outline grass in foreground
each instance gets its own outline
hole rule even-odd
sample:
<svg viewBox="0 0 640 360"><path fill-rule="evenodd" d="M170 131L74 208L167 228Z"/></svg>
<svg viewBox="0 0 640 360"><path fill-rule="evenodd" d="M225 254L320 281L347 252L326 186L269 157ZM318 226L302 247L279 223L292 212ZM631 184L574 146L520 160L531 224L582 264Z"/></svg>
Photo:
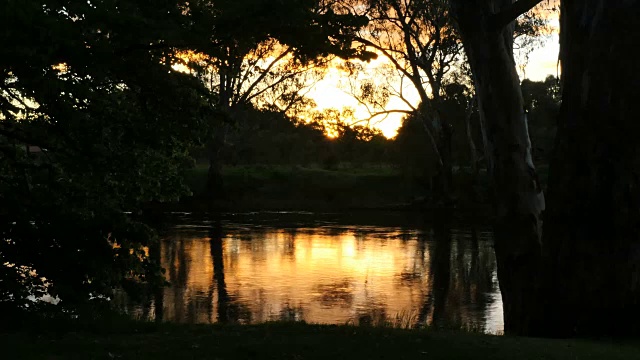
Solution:
<svg viewBox="0 0 640 360"><path fill-rule="evenodd" d="M0 345L4 359L179 359L397 359L640 359L640 347L636 344L621 344L567 340L553 340L494 336L475 334L365 327L308 325L303 323L272 323L248 326L201 326L140 323L133 323L127 326L98 327L77 332L68 331L58 332L56 328L41 328L36 330L0 334Z"/></svg>

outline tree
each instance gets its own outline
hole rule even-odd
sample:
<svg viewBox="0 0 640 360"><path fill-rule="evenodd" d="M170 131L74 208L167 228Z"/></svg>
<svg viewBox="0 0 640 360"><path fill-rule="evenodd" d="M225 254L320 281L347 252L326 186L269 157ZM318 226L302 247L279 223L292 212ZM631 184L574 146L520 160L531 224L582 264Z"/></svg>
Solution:
<svg viewBox="0 0 640 360"><path fill-rule="evenodd" d="M460 80L460 74L465 74L464 53L459 33L449 13L449 0L412 0L408 1L386 0L368 1L345 1L354 10L371 18L369 24L357 33L356 41L387 58L392 69L377 77L386 79L385 83L375 85L375 81L366 81L352 92L361 103L369 107L372 118L401 110L388 109L389 98L396 97L409 107L406 113L416 113L421 120L428 140L425 145L433 152L434 166L426 166L435 170L431 182L435 185L432 191L437 199L447 201L451 196L453 177L453 138L452 129L454 120L444 114L443 108L446 94L443 86ZM548 22L532 12L516 22L514 37L524 58L535 46L540 34ZM413 87L419 97L420 105L416 106L406 94L405 83ZM478 163L472 159L473 168ZM470 148L476 145L469 143Z"/></svg>
<svg viewBox="0 0 640 360"><path fill-rule="evenodd" d="M528 310L534 308L537 300L534 295L537 290L530 285L536 283L537 269L541 258L542 212L545 207L544 197L533 162L523 98L513 53L514 20L534 6L540 1L483 0L473 1L451 0L451 10L462 36L466 53L473 73L485 146L485 151L493 192L493 201L495 208L495 247L505 314L505 331L511 333L524 333L537 315Z"/></svg>
<svg viewBox="0 0 640 360"><path fill-rule="evenodd" d="M640 1L616 2L562 0L561 5L561 28L562 100L556 144L550 170L548 199L549 206L545 213L544 236L541 231L540 212L544 205L534 169L531 163L526 121L521 109L523 103L510 57L510 21L539 1L520 0L516 2L506 1L455 2L455 13L470 57L486 127L486 138L492 160L497 210L496 229L496 252L505 312L505 330L510 333L544 336L560 336L634 333L638 331L640 290L638 272L638 224L640 219L638 186L638 145L633 136L638 131L633 101L637 98L640 73L637 63L627 50L640 44L640 32L634 24L640 19ZM494 62L484 63L489 56ZM622 77L613 72L623 71Z"/></svg>
<svg viewBox="0 0 640 360"><path fill-rule="evenodd" d="M189 77L171 70L177 58L167 42L183 42L183 15L175 2L129 1L76 2L38 1L4 1L0 7L1 14L13 14L1 24L0 75L0 254L0 309L32 309L38 305L27 300L28 295L39 296L46 293L61 300L61 308L74 311L84 304L109 297L115 287L133 288L141 284L161 284L163 280L158 264L147 256L147 250L155 245L153 230L137 219L148 202L174 200L188 191L182 184L181 173L189 163L188 149L199 140L196 131L207 108L202 86Z"/></svg>
<svg viewBox="0 0 640 360"><path fill-rule="evenodd" d="M561 31L562 99L556 144L550 170L548 195L549 207L545 214L544 235L544 285L559 302L545 307L549 315L546 333L559 336L638 333L640 292L639 253L640 194L638 189L640 150L636 137L638 130L636 103L639 95L640 67L634 55L629 50L640 46L640 31L636 25L640 17L640 1L586 1L562 0L561 5Z"/></svg>
<svg viewBox="0 0 640 360"><path fill-rule="evenodd" d="M433 194L448 201L452 177L451 140L450 122L440 116L439 106L441 102L443 78L460 58L462 49L447 12L446 1L424 0L401 1L391 0L355 2L366 10L360 12L370 17L369 25L357 33L356 41L381 54L390 61L392 69L384 78L390 79L377 90L372 82L363 82L358 92L352 91L361 103L371 107L370 113L372 118L398 110L386 109L389 97L394 96L402 100L411 110L405 112L416 113L426 134L428 146L434 153L435 166L428 166L435 169ZM405 78L418 93L421 105L417 108L405 94L404 83ZM352 9L356 10L359 6L351 5ZM394 84L398 77L402 80Z"/></svg>
<svg viewBox="0 0 640 360"><path fill-rule="evenodd" d="M241 122L242 112L253 106L266 107L286 112L307 101L301 91L310 84L302 76L324 65L328 56L369 59L374 55L359 47L352 47L350 34L367 22L366 17L335 13L330 2L311 0L291 0L275 2L265 0L219 1L213 3L206 1L190 2L185 12L194 22L199 33L206 34L209 43L191 49L199 54L203 54L205 76L212 94L212 103L227 122L214 127L207 144L210 164L207 191L210 196L221 190L221 168L220 155L230 128L229 124Z"/></svg>

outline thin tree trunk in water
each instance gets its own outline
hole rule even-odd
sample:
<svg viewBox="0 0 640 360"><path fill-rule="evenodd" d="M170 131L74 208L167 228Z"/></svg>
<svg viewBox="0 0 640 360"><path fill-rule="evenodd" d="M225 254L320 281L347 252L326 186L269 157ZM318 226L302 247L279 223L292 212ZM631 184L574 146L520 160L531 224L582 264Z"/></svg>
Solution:
<svg viewBox="0 0 640 360"><path fill-rule="evenodd" d="M561 50L563 97L555 152L550 168L549 191L549 209L545 215L546 290L554 301L547 306L549 335L561 336L610 334L638 332L640 327L640 143L637 139L640 129L637 103L640 98L640 67L635 51L640 45L640 0L563 0L561 20Z"/></svg>
<svg viewBox="0 0 640 360"><path fill-rule="evenodd" d="M160 285L155 285L153 290L154 296L153 300L155 313L154 320L160 323L163 321L164 307L164 291L165 287ZM162 254L161 247L161 240L158 239L154 244L150 246L150 254L152 261L160 266L162 265L161 258Z"/></svg>
<svg viewBox="0 0 640 360"><path fill-rule="evenodd" d="M221 226L218 221L216 221L210 231L210 243L211 253L214 271L214 278L217 291L217 321L224 324L230 322L229 313L229 308L230 298L226 288L224 269L222 239L222 231Z"/></svg>
<svg viewBox="0 0 640 360"><path fill-rule="evenodd" d="M446 322L446 310L447 300L449 293L451 274L451 241L449 225L447 222L435 223L434 234L434 240L435 244L432 256L431 265L432 282L433 310L432 326L436 328L443 327Z"/></svg>
<svg viewBox="0 0 640 360"><path fill-rule="evenodd" d="M482 1L452 0L452 9L458 23L474 77L483 132L486 156L489 166L495 212L495 248L498 265L498 274L504 306L505 332L511 334L525 334L539 316L533 311L537 308L537 273L541 258L541 214L544 208L544 198L531 157L531 148L525 116L522 94L513 56L513 24L497 28L489 19L503 7L511 4L511 0L486 0Z"/></svg>

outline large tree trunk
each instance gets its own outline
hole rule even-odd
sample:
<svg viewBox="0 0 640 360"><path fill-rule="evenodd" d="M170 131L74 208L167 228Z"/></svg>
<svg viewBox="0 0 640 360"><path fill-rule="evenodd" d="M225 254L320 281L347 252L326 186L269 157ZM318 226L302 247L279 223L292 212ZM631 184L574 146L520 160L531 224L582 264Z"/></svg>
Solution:
<svg viewBox="0 0 640 360"><path fill-rule="evenodd" d="M513 56L513 25L496 28L491 21L492 15L511 3L511 0L452 0L452 10L460 29L468 58L474 75L487 161L492 185L495 210L495 247L498 266L498 275L503 299L505 320L505 332L512 334L526 333L536 320L537 298L536 279L541 257L541 213L544 208L544 199L531 156L531 148L524 109L524 103Z"/></svg>
<svg viewBox="0 0 640 360"><path fill-rule="evenodd" d="M640 98L640 65L634 52L640 45L640 0L562 0L561 50L563 97L555 154L550 169L549 192L549 209L545 215L545 251L547 263L545 268L546 290L551 298L547 307L549 335L590 335L638 332L640 321L640 142L636 139L640 131L637 103Z"/></svg>

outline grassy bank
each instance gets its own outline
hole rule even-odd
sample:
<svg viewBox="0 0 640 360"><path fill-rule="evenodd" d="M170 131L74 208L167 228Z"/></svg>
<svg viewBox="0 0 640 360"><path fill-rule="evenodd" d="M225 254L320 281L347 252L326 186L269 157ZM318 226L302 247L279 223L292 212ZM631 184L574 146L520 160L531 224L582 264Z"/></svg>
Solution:
<svg viewBox="0 0 640 360"><path fill-rule="evenodd" d="M250 166L228 166L223 169L224 192L219 196L216 205L223 208L244 209L330 209L378 208L394 206L410 202L415 194L420 192L394 168L390 166L368 166L356 168L338 168L334 170L328 170L317 167L262 165L252 165ZM206 200L200 196L205 187L208 168L204 165L199 165L185 174L185 181L195 195L190 201L197 204Z"/></svg>
<svg viewBox="0 0 640 360"><path fill-rule="evenodd" d="M221 359L452 359L640 359L640 346L634 344L505 337L463 333L432 332L425 330L406 330L383 328L308 325L300 323L276 323L247 326L199 326L183 325L134 323L124 327L98 327L89 330L60 332L55 328L42 328L24 332L0 334L0 342L4 359Z"/></svg>
<svg viewBox="0 0 640 360"><path fill-rule="evenodd" d="M334 210L371 209L423 209L429 196L429 190L425 184L418 179L402 173L401 169L388 165L342 166L329 170L314 166L245 165L247 166L227 166L223 168L223 183L224 190L217 198L214 205L218 208L232 210ZM207 198L203 196L207 177L207 166L202 163L185 173L185 181L195 196L184 200L182 204L191 210L208 206ZM454 195L460 207L471 208L478 206L471 201L468 195L468 176L457 175L453 177L458 183L454 186L457 190Z"/></svg>

